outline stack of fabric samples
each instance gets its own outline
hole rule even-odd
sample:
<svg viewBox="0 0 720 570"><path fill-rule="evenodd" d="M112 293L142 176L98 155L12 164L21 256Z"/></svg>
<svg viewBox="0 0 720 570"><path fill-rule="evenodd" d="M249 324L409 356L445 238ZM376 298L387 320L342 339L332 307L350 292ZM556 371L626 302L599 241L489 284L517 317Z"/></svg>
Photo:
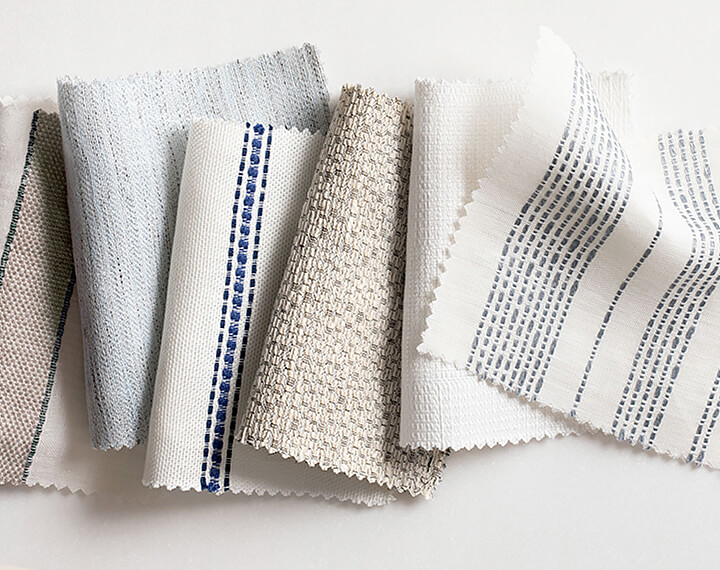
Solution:
<svg viewBox="0 0 720 570"><path fill-rule="evenodd" d="M527 442L593 430L696 464L720 467L720 442L712 437L720 412L720 368L708 356L719 339L720 306L714 294L719 277L720 203L712 178L720 137L716 130L678 131L648 137L632 129L629 75L620 72L589 74L575 54L550 31L542 29L530 80L454 82L418 79L412 104L361 86L345 85L332 112L325 77L314 46L307 45L234 63L185 72L158 72L96 82L61 77L56 102L5 99L0 102L0 231L4 240L0 268L0 483L138 496L160 488L222 493L304 495L380 506L404 495L432 498L451 451Z"/></svg>

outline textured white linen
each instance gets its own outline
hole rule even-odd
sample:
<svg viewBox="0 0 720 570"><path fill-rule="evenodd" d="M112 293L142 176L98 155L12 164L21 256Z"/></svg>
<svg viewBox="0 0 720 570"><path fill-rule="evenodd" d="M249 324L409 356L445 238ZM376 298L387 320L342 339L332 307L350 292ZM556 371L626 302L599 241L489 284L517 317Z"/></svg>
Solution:
<svg viewBox="0 0 720 570"><path fill-rule="evenodd" d="M386 503L393 498L392 492L370 483L349 478L240 444L232 438L238 417L245 409L275 301L323 140L322 134L261 125L205 120L192 124L181 186L169 279L164 328L152 411L144 483L149 486L227 492L311 495L375 505Z"/></svg>
<svg viewBox="0 0 720 570"><path fill-rule="evenodd" d="M414 145L408 211L407 265L404 297L401 443L425 448L456 449L501 445L571 433L574 429L557 414L531 406L510 397L501 390L476 381L473 374L417 352L432 298L457 220L516 117L526 85L519 81L493 81L457 82L418 80L415 86L415 116ZM622 133L630 129L630 78L626 73L600 73L595 80L603 109L615 128Z"/></svg>
<svg viewBox="0 0 720 570"><path fill-rule="evenodd" d="M712 176L719 167L720 135L716 130L667 133L651 140L624 141L616 136L601 109L588 74L569 48L546 30L541 37L534 75L518 118L466 208L449 253L419 350L442 358L530 400L551 407L622 440L698 464L720 467L720 440L713 435L720 409L717 351L720 332L720 306L716 292L720 266L720 204Z"/></svg>

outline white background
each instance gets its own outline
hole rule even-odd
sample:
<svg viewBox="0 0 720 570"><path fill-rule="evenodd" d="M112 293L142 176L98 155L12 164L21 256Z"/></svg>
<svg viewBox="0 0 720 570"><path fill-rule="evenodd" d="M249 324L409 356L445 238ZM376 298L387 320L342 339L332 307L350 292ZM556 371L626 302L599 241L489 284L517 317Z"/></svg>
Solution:
<svg viewBox="0 0 720 570"><path fill-rule="evenodd" d="M587 567L717 567L720 554L720 473L697 469L624 446L601 436L583 436L453 455L434 500L403 500L383 508L369 509L315 499L238 497L158 492L150 504L119 498L75 495L43 489L0 488L0 564L42 568L245 567ZM634 108L637 127L652 134L664 129L720 125L720 38L716 2L615 0L539 2L524 1L331 1L265 0L212 2L127 0L121 2L0 0L0 95L53 96L56 76L63 74L97 78L160 68L186 68L224 62L308 41L318 45L334 99L344 83L359 83L411 100L415 77L458 79L524 75L531 61L538 24L549 26L572 46L591 70L623 68L636 74Z"/></svg>

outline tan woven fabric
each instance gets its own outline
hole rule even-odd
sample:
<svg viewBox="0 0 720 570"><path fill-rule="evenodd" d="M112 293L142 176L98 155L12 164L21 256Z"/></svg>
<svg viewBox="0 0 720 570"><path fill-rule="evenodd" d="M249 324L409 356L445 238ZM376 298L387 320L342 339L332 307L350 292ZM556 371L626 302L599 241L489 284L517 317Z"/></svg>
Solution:
<svg viewBox="0 0 720 570"><path fill-rule="evenodd" d="M0 414L0 483L18 484L26 479L43 422L54 376L65 317L74 281L59 119L57 115L38 111L34 114L26 164L16 201L9 233L6 237L0 267Z"/></svg>
<svg viewBox="0 0 720 570"><path fill-rule="evenodd" d="M245 443L335 471L429 498L440 477L445 453L399 447L402 302L405 261L406 209L411 153L412 125L411 107L401 101L358 87L345 87L341 95L317 167L278 297L260 364L239 438Z"/></svg>

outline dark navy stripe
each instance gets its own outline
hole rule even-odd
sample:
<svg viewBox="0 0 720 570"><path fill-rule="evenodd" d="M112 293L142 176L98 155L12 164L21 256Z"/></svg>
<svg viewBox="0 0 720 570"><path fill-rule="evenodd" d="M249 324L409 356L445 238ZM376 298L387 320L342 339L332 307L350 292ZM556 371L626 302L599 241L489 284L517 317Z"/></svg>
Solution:
<svg viewBox="0 0 720 570"><path fill-rule="evenodd" d="M234 390L233 403L230 426L228 437L224 484L225 490L229 490L230 484L230 476L234 438L237 421L240 391L251 322L251 317L256 285L257 263L259 253L260 237L264 202L272 139L272 126L268 126L268 131L262 176L261 189L258 200L258 207L253 246L251 272L247 302L243 335L241 346ZM256 125L255 129L261 136L264 131L262 125Z"/></svg>
<svg viewBox="0 0 720 570"><path fill-rule="evenodd" d="M226 423L228 419L228 410L235 373L235 358L242 315L243 296L245 292L252 217L259 173L258 166L264 128L260 125L255 125L249 160L241 218L238 230L239 234L235 270L235 276L231 298L230 311L221 376L219 386L214 426L211 433L212 445L210 463L208 489L211 493L220 491L221 468L223 470L223 456L226 451L226 445L229 435L226 431Z"/></svg>
<svg viewBox="0 0 720 570"><path fill-rule="evenodd" d="M201 470L201 489L210 490L207 478L210 442L211 438L210 431L212 427L217 386L220 369L220 359L222 352L230 287L236 237L238 206L242 192L243 178L245 167L249 137L250 124L246 122L246 131L244 137L244 142L236 185L229 238L229 246L226 267L225 287L223 295L223 304L221 310L220 327L217 344L213 375L209 397L208 412Z"/></svg>

